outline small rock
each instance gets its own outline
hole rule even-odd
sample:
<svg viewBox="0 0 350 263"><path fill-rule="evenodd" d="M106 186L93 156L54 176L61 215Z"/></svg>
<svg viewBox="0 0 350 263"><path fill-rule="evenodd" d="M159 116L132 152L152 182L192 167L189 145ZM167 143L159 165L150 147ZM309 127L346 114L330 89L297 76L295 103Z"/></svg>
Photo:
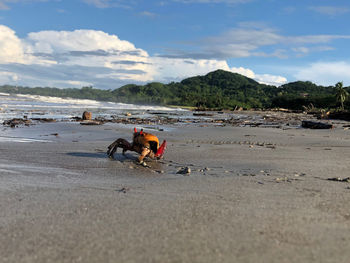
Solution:
<svg viewBox="0 0 350 263"><path fill-rule="evenodd" d="M177 172L177 174L189 175L191 173L191 169L188 167L181 167Z"/></svg>
<svg viewBox="0 0 350 263"><path fill-rule="evenodd" d="M117 191L121 193L125 193L131 189L127 187L124 187L118 190Z"/></svg>
<svg viewBox="0 0 350 263"><path fill-rule="evenodd" d="M84 111L82 116L82 120L92 120L92 113L87 111Z"/></svg>
<svg viewBox="0 0 350 263"><path fill-rule="evenodd" d="M277 183L282 182L291 182L291 181L288 177L285 177L281 178L277 178L275 179Z"/></svg>

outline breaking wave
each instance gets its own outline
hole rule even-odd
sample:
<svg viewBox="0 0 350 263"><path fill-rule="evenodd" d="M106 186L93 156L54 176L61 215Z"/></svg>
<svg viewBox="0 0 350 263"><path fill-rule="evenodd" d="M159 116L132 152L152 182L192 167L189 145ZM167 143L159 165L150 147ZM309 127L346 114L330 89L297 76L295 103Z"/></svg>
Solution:
<svg viewBox="0 0 350 263"><path fill-rule="evenodd" d="M140 105L111 102L107 102L85 99L62 98L36 95L14 94L0 93L0 121L12 118L22 118L23 116L32 117L41 117L59 119L66 119L75 116L81 116L82 112L86 110L91 111L94 116L121 115L128 111L139 112L143 114L142 112L156 111L174 113L187 111L182 109L159 106Z"/></svg>

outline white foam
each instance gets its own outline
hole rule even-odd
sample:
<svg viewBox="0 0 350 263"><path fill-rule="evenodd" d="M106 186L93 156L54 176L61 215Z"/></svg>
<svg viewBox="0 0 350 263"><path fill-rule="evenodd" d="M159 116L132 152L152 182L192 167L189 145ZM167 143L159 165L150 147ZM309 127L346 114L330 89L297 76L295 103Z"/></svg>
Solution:
<svg viewBox="0 0 350 263"><path fill-rule="evenodd" d="M63 98L46 96L36 95L20 94L18 94L15 96L30 99L31 99L34 101L38 101L52 103L62 104L66 104L93 105L100 105L101 103L97 101L93 100L83 99Z"/></svg>
<svg viewBox="0 0 350 263"><path fill-rule="evenodd" d="M63 108L92 108L124 110L149 110L172 111L181 111L184 109L176 108L172 108L161 106L155 106L139 105L122 103L95 101L97 100L82 99L64 98L54 97L35 95L17 94L17 96L21 102L22 98L28 100L28 99L33 101L33 104L22 105L20 104L13 104L13 106L18 107L31 107L50 108L54 107ZM38 105L34 102L42 102L51 103L51 105L43 105L45 104ZM16 100L15 96L13 100Z"/></svg>
<svg viewBox="0 0 350 263"><path fill-rule="evenodd" d="M34 142L51 142L53 141L46 140L34 139L30 138L14 137L6 137L0 136L0 142L19 142L23 143Z"/></svg>

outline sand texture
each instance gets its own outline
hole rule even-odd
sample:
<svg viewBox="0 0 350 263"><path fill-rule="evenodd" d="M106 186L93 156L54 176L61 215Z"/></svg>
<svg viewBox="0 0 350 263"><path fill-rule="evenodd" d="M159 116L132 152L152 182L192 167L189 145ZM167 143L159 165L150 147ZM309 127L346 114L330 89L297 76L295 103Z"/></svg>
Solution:
<svg viewBox="0 0 350 263"><path fill-rule="evenodd" d="M112 124L96 126L83 126L78 123L47 123L16 129L2 128L0 147L0 262L216 262L350 262L350 183L346 181L327 180L331 178L343 179L350 176L350 132L340 123L332 130L314 130L297 128L241 127L206 125L173 125L162 131L149 131L168 141L168 148L163 161L146 161L150 167L143 167L135 163L138 154L128 152L124 157L119 150L114 160L107 158L105 153L108 145L119 137L130 140L132 127ZM183 167L191 168L190 174L176 174Z"/></svg>

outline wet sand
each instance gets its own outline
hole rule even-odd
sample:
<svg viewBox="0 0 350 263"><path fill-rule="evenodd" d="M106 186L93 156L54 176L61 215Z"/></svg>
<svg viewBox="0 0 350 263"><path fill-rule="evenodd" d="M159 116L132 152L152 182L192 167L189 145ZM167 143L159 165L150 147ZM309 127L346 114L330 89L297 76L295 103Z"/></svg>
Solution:
<svg viewBox="0 0 350 263"><path fill-rule="evenodd" d="M136 154L128 152L125 158L119 151L113 160L107 158L105 152L108 145L119 136L130 140L132 126L109 124L98 126L83 126L76 123L50 123L15 129L3 128L0 137L0 262L348 262L350 255L350 183L326 180L331 177L345 178L349 176L350 151L350 130L344 129L344 124L338 123L333 130L313 130L296 128L222 127L211 125L173 125L162 131L153 131L160 139L167 139L168 147L164 160L147 162L152 168L145 168L135 163ZM190 167L190 176L175 173L182 167Z"/></svg>

